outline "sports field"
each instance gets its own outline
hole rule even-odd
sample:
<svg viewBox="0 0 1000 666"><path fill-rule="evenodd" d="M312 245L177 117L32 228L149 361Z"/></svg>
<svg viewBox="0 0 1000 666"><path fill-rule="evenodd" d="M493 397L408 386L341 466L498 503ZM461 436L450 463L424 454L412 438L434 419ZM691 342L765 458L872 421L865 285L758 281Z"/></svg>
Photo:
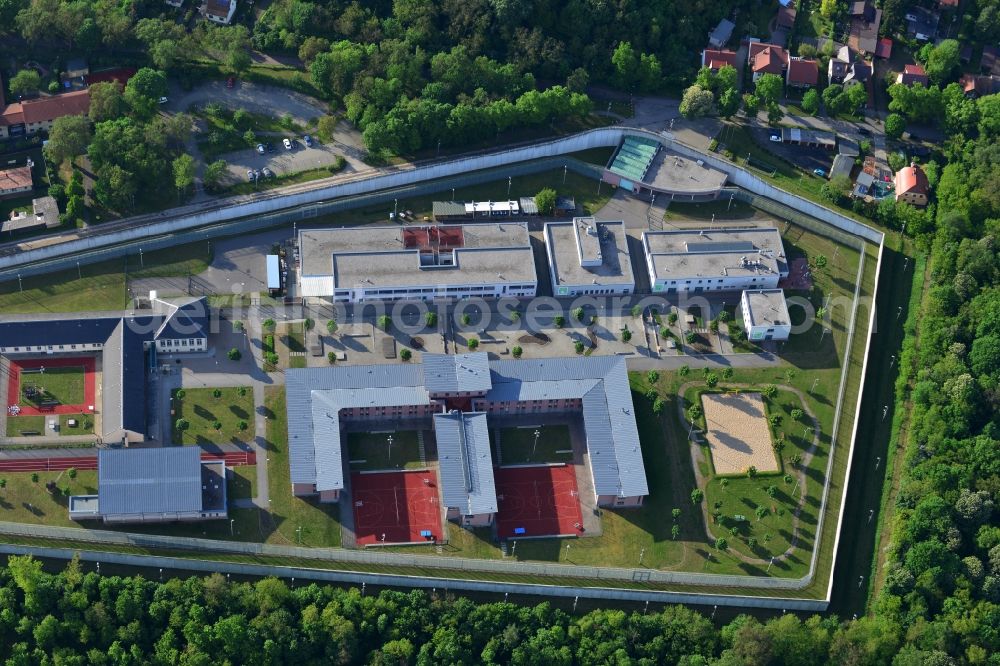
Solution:
<svg viewBox="0 0 1000 666"><path fill-rule="evenodd" d="M8 407L16 405L20 416L36 416L42 414L71 414L89 412L88 407L95 404L96 397L95 376L95 359L91 357L30 359L10 359L10 369L8 381Z"/></svg>
<svg viewBox="0 0 1000 666"><path fill-rule="evenodd" d="M497 528L500 539L514 538L581 534L582 516L574 468L570 465L549 465L530 467L508 467L495 470L495 481L498 500Z"/></svg>
<svg viewBox="0 0 1000 666"><path fill-rule="evenodd" d="M421 459L419 447L418 435L416 431L397 431L395 432L347 433L347 438L349 457L351 469L359 471L369 471L415 469L426 468L426 462Z"/></svg>
<svg viewBox="0 0 1000 666"><path fill-rule="evenodd" d="M516 465L557 462L566 463L572 461L571 443L568 426L562 425L545 425L540 426L509 428L491 430L494 450L499 451L499 465ZM539 433L536 446L535 431Z"/></svg>
<svg viewBox="0 0 1000 666"><path fill-rule="evenodd" d="M708 393L701 396L707 429L705 436L711 451L713 465L717 475L745 474L751 466L760 472L778 472L778 462L773 450L769 425L765 414L763 401L760 393L739 392L735 393Z"/></svg>
<svg viewBox="0 0 1000 666"><path fill-rule="evenodd" d="M366 546L381 543L402 543L427 542L442 538L442 521L436 481L433 472L425 471L374 473L354 473L351 477L351 499L354 513L356 541L359 545ZM421 532L429 533L430 537L423 536Z"/></svg>

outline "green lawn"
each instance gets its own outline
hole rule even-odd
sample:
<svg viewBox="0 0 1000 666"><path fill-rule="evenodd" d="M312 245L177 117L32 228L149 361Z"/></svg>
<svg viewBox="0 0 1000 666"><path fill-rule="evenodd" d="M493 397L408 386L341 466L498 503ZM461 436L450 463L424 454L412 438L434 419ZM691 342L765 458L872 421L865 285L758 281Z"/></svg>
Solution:
<svg viewBox="0 0 1000 666"><path fill-rule="evenodd" d="M0 312L9 313L70 312L100 310L121 310L126 306L127 300L123 265L131 278L183 276L205 270L210 260L207 243L201 242L177 246L164 250L145 252L140 263L139 255L130 256L124 261L118 259L86 265L59 272L23 277L19 285L17 278L0 283Z"/></svg>
<svg viewBox="0 0 1000 666"><path fill-rule="evenodd" d="M271 511L262 518L262 523L267 526L266 541L270 543L297 544L309 546L339 547L341 543L340 504L334 503L322 504L315 498L302 499L292 495L289 467L287 433L286 397L283 387L267 387L265 397L265 404L267 416L267 433L269 494L271 501ZM345 510L351 510L351 506L345 506Z"/></svg>
<svg viewBox="0 0 1000 666"><path fill-rule="evenodd" d="M253 424L253 391L248 387L229 387L216 389L209 388L185 389L182 398L178 397L178 389L172 393L172 403L174 411L174 441L183 445L194 444L235 442L249 442L254 437ZM184 419L190 424L186 430L177 430L176 425L180 419ZM215 397L216 390L220 393L220 397ZM240 428L244 423L247 428Z"/></svg>
<svg viewBox="0 0 1000 666"><path fill-rule="evenodd" d="M83 366L47 367L44 372L27 372L22 370L20 383L21 395L22 400L36 404L43 400L51 399L65 405L78 405L83 403L84 397L85 372ZM27 386L34 386L45 394L30 400L27 396L26 391Z"/></svg>
<svg viewBox="0 0 1000 666"><path fill-rule="evenodd" d="M250 499L256 496L257 488L257 477L256 466L249 465L247 466L236 466L232 468L232 475L227 481L227 496L229 501L236 499Z"/></svg>
<svg viewBox="0 0 1000 666"><path fill-rule="evenodd" d="M22 416L12 417L8 416L6 422L6 436L10 437L21 436L21 431L33 431L45 436L45 416L32 416L26 415Z"/></svg>
<svg viewBox="0 0 1000 666"><path fill-rule="evenodd" d="M529 463L567 462L572 459L571 444L568 426L562 425L547 425L538 427L493 429L491 435L494 450L499 451L500 465L512 465ZM539 432L536 448L534 432ZM499 447L497 440L499 436Z"/></svg>
<svg viewBox="0 0 1000 666"><path fill-rule="evenodd" d="M0 520L13 522L62 526L76 526L68 517L68 494L95 494L97 490L96 471L78 471L75 479L70 479L69 470L60 472L37 472L37 482L32 480L32 472L0 472L0 479L6 480L6 487L0 490ZM50 492L45 486L51 481L56 482L56 492Z"/></svg>
<svg viewBox="0 0 1000 666"><path fill-rule="evenodd" d="M365 433L348 433L347 437L350 465L353 470L362 471L426 468L426 463L420 460L417 431L395 431L393 432ZM391 447L388 442L389 437L393 438Z"/></svg>
<svg viewBox="0 0 1000 666"><path fill-rule="evenodd" d="M93 425L93 416L86 414L64 414L60 416L60 435L82 435L93 434L94 430ZM67 423L71 420L75 420L77 425L71 428Z"/></svg>

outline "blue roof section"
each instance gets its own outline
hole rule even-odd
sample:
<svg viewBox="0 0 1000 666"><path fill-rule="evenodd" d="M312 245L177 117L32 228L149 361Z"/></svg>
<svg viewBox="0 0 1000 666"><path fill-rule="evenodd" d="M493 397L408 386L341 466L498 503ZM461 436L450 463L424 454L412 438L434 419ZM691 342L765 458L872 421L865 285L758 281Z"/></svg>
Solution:
<svg viewBox="0 0 1000 666"><path fill-rule="evenodd" d="M140 449L101 449L98 453L98 486L99 508L101 515L171 514L176 513L188 514L201 512L202 502L200 447L163 447Z"/></svg>
<svg viewBox="0 0 1000 666"><path fill-rule="evenodd" d="M483 393L491 388L488 354L483 352L453 355L439 354L424 354L422 363L424 384L431 395L459 392L468 393Z"/></svg>
<svg viewBox="0 0 1000 666"><path fill-rule="evenodd" d="M43 319L27 321L10 321L0 323L0 340L4 346L19 346L89 344L104 343L121 321L121 317L107 317L105 318L79 319Z"/></svg>
<svg viewBox="0 0 1000 666"><path fill-rule="evenodd" d="M495 513L498 509L486 413L452 413L434 415L434 426L437 445L442 496L445 507L458 509L463 515Z"/></svg>

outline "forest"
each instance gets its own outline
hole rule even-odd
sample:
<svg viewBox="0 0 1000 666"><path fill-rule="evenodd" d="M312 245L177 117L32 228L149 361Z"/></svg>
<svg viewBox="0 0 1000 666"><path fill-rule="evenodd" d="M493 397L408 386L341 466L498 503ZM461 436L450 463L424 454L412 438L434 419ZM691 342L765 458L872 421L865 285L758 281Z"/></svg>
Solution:
<svg viewBox="0 0 1000 666"><path fill-rule="evenodd" d="M0 575L0 656L7 664L116 665L147 664L440 664L666 664L738 666L757 664L807 665L852 664L942 665L952 663L942 651L903 647L900 626L878 617L843 623L834 617L801 619L789 613L763 623L744 614L718 629L709 619L683 606L668 606L661 612L627 612L607 609L575 616L544 603L532 607L500 602L476 604L466 598L387 590L376 594L312 584L294 586L275 578L236 583L219 574L156 583L140 577L100 576L74 559L58 574L44 573L40 560L14 556Z"/></svg>

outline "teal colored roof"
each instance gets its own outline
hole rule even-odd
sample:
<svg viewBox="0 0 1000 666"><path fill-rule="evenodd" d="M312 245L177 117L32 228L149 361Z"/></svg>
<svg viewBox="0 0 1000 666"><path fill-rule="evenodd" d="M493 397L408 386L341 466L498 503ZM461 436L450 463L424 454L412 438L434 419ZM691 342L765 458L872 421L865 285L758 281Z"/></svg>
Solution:
<svg viewBox="0 0 1000 666"><path fill-rule="evenodd" d="M626 137L609 168L610 171L635 181L641 181L648 170L659 148L659 144L653 140L640 137Z"/></svg>

